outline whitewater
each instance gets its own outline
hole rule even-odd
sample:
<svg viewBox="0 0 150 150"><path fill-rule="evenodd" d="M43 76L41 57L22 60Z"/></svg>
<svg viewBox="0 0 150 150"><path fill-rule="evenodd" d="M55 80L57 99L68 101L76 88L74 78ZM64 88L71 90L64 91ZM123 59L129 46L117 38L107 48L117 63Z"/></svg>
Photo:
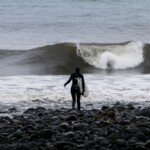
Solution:
<svg viewBox="0 0 150 150"><path fill-rule="evenodd" d="M65 108L71 108L71 95L69 94L70 90L70 85L64 88L63 83L70 77L65 75L65 76L60 75L58 76L24 76L16 77L0 77L0 85L1 83L0 92L0 99L1 97L0 108L1 112L5 112L9 113L9 109L12 108L17 110L17 113L19 113L30 107L35 107L42 106L46 108L57 109L64 107ZM150 75L129 75L105 76L93 75L85 74L85 80L88 86L90 93L87 98L82 97L81 102L83 107L87 109L101 108L102 105L112 105L117 102L126 103L132 103L136 106L144 107L149 105L150 103L149 99L150 95Z"/></svg>
<svg viewBox="0 0 150 150"><path fill-rule="evenodd" d="M85 1L81 0L42 0L28 0L24 1L16 0L6 0L0 3L0 113L9 113L10 108L15 108L17 112L21 112L27 108L40 106L57 109L61 107L71 108L70 86L62 87L76 66L80 66L81 70L85 77L85 79L90 91L90 95L86 98L82 98L82 106L88 109L99 108L103 105L113 104L119 101L125 103L131 102L140 106L149 105L150 89L149 87L150 83L150 34L150 8L150 0L125 0L110 0L106 1L102 0L89 0Z"/></svg>

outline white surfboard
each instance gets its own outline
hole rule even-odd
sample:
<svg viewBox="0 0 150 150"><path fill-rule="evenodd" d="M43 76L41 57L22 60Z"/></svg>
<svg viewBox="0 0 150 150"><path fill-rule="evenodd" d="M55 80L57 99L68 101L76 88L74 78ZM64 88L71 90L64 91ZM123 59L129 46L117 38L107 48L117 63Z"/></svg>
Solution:
<svg viewBox="0 0 150 150"><path fill-rule="evenodd" d="M78 78L78 83L80 90L81 94L83 92L82 81L82 79L80 78ZM83 96L86 97L89 95L89 91L87 86L84 82L85 86L85 88Z"/></svg>

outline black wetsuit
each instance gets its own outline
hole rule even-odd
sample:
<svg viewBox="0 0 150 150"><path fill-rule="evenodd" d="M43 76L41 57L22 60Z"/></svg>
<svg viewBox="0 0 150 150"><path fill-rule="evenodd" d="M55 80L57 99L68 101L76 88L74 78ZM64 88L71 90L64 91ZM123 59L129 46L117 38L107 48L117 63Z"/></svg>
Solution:
<svg viewBox="0 0 150 150"><path fill-rule="evenodd" d="M78 85L78 78L81 78L82 80L83 92L84 90L84 78L82 74L78 73L73 73L70 77L70 78L67 83L67 84L72 80L71 92L72 100L72 107L74 110L76 100L77 98L77 107L79 112L80 110L80 102L81 94L84 94L80 92L80 89Z"/></svg>

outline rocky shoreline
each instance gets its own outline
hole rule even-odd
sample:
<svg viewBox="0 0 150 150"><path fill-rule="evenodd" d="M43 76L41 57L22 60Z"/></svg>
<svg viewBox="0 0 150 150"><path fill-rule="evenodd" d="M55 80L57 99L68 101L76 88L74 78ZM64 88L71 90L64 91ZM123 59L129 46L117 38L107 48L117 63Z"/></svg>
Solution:
<svg viewBox="0 0 150 150"><path fill-rule="evenodd" d="M116 103L113 107L103 106L102 109L82 110L79 113L75 110L70 110L62 108L58 110L46 109L42 107L34 108L30 108L26 110L23 114L19 115L15 115L11 118L4 116L0 116L0 150L65 150L150 150L150 107L140 108L136 108L131 104L125 105L120 103Z"/></svg>

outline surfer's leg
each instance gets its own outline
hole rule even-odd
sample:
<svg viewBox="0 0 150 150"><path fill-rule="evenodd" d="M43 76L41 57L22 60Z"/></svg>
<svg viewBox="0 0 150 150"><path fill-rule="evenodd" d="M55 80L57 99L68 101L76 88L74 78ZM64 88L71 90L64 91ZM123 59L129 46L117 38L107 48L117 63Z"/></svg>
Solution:
<svg viewBox="0 0 150 150"><path fill-rule="evenodd" d="M75 95L75 92L72 88L71 90L72 102L72 109L76 108L75 107L75 97L76 99Z"/></svg>
<svg viewBox="0 0 150 150"><path fill-rule="evenodd" d="M77 93L77 103L78 111L80 111L80 101L81 95L79 90Z"/></svg>

